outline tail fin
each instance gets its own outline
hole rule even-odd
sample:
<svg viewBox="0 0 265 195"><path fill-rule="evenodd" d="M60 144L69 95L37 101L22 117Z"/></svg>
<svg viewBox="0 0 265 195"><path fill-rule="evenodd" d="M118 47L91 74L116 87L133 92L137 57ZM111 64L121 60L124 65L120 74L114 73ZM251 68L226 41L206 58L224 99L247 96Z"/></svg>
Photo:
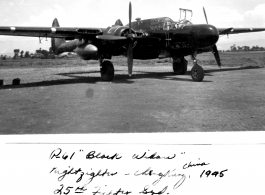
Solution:
<svg viewBox="0 0 265 195"><path fill-rule="evenodd" d="M65 39L61 38L51 38L51 43L52 51L56 54L57 54L57 50L59 46L65 42ZM59 24L57 19L56 17L53 21L52 26L53 27L59 27Z"/></svg>
<svg viewBox="0 0 265 195"><path fill-rule="evenodd" d="M115 23L114 25L117 26L123 26L123 24L119 18Z"/></svg>

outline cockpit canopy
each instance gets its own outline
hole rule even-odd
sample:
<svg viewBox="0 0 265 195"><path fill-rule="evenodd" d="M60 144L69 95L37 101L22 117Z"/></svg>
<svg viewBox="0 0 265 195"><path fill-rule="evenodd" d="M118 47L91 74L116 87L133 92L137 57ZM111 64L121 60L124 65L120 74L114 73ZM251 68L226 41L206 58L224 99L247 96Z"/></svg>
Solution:
<svg viewBox="0 0 265 195"><path fill-rule="evenodd" d="M164 25L163 29L166 30L178 29L182 29L186 26L188 26L192 24L190 21L186 20L180 20L182 21L174 22L170 22L168 21L164 23Z"/></svg>
<svg viewBox="0 0 265 195"><path fill-rule="evenodd" d="M192 10L180 8L179 11L180 9L180 17L179 21L174 21L169 18L167 21L165 21L163 28L164 30L179 29L185 28L184 27L193 24L189 21L191 21L193 13L192 14Z"/></svg>
<svg viewBox="0 0 265 195"><path fill-rule="evenodd" d="M180 17L179 21L186 20L191 21L193 14L192 10L187 9L179 8L180 12Z"/></svg>
<svg viewBox="0 0 265 195"><path fill-rule="evenodd" d="M142 31L143 28L150 28L150 30L167 30L182 29L192 24L190 21L192 16L192 11L187 9L184 9L180 8L180 18L178 21L174 21L170 18L168 17L152 18L154 19L141 20L141 18L136 18L136 22L132 22L132 28L138 30L138 31ZM128 25L129 24L125 25L128 26Z"/></svg>

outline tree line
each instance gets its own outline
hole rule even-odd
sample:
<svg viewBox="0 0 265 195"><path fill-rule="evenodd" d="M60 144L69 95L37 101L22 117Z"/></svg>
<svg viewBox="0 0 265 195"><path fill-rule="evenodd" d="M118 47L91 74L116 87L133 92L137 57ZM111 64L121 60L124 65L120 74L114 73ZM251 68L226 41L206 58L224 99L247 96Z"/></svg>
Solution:
<svg viewBox="0 0 265 195"><path fill-rule="evenodd" d="M46 50L41 48L36 50L35 53L31 53L28 51L26 51L18 49L14 49L14 56L12 57L13 59L26 58L34 58L49 59L53 59L55 58L55 54L53 52L51 47L50 46L49 51ZM8 58L12 58L10 56L4 55L0 55L0 57L3 61L4 60Z"/></svg>
<svg viewBox="0 0 265 195"><path fill-rule="evenodd" d="M55 55L54 54L51 47L50 46L49 51L46 50L41 48L36 50L35 53L30 53L29 51L25 51L25 53L22 49L20 52L20 49L14 49L14 54L13 59L22 58L40 58L45 59L54 58Z"/></svg>
<svg viewBox="0 0 265 195"><path fill-rule="evenodd" d="M236 44L232 44L234 45L230 46L230 50L225 50L229 52L234 52L249 51L265 51L265 48L264 47L260 47L256 45L257 46L251 46L253 47L247 46L236 46Z"/></svg>

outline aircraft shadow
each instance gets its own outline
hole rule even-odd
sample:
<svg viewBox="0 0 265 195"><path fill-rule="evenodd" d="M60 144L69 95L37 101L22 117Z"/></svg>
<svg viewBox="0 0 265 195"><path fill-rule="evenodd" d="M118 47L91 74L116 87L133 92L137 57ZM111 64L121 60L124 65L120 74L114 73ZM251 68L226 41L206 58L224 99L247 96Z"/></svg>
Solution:
<svg viewBox="0 0 265 195"><path fill-rule="evenodd" d="M119 75L117 74L112 82L113 83L121 83L130 84L135 82L130 79L144 79L148 78L151 79L166 80L179 81L192 82L194 81L190 78L192 77L185 78L181 78L177 76L179 75L175 75L171 72L150 72L142 71L138 71L134 73L133 72L132 78L128 77L128 75L127 74ZM87 74L92 72L72 72L70 73L63 73L59 75L61 75L71 77L77 77L76 74ZM205 80L202 82L211 82L213 81L209 81ZM137 74L137 72L139 73L141 74ZM88 77L86 78L90 78L92 77ZM104 81L99 80L102 82ZM117 71L118 70L114 71L117 72ZM96 78L98 78L97 76Z"/></svg>
<svg viewBox="0 0 265 195"><path fill-rule="evenodd" d="M0 86L0 90L4 89L21 88L37 87L46 86L62 85L69 84L77 84L81 83L94 84L101 82L105 82L100 79L100 72L98 71L78 71L74 72L62 73L56 75L59 75L69 77L66 79L48 80L36 82L26 83L22 83L19 85L8 85ZM193 82L190 76L191 72L187 71L186 77L184 79L182 74L182 78L177 75L175 75L171 72L153 72L137 71L141 74L134 73L131 79L128 75L124 74L125 75L120 75L116 74L114 80L110 83L119 84L130 84L134 83L133 79L144 79L148 78L161 80L182 81L189 82ZM205 76L214 76L210 73L218 72L233 71L235 71L247 69L254 69L261 68L263 67L259 67L255 66L256 67L242 67L230 68L210 69L206 69L205 72ZM90 76L88 75L93 73L97 73L99 75L97 76ZM214 82L208 80L204 78L203 82ZM89 76L82 76L80 75L85 74ZM118 73L119 70L114 71Z"/></svg>
<svg viewBox="0 0 265 195"><path fill-rule="evenodd" d="M36 82L26 83L22 83L19 85L5 85L0 87L0 91L2 89L25 88L34 87L51 86L60 85L71 84L88 83L94 83L102 81L99 79L101 78L96 79L98 78L84 77L78 77L80 78L72 79L64 79L52 80L48 80Z"/></svg>
<svg viewBox="0 0 265 195"><path fill-rule="evenodd" d="M231 71L237 71L242 70L253 69L264 68L262 67L254 66L252 67L243 67L227 68L223 68L223 67L219 69L206 69L205 71L206 75L208 73L220 72ZM190 74L190 71L187 72ZM210 74L209 76L211 76Z"/></svg>
<svg viewBox="0 0 265 195"><path fill-rule="evenodd" d="M100 73L99 71L95 71L89 72L90 71L82 72L84 71L81 71L77 72L73 72L56 74L58 75L67 77L69 78L63 79L51 80L47 80L36 82L26 83L22 83L19 85L5 85L0 87L0 90L4 89L19 88L39 87L44 86L50 86L70 84L79 84L81 83L94 84L98 83L103 82L100 77ZM192 78L190 76L190 71L187 71L187 74L181 76L175 75L171 72L153 72L137 71L141 74L134 73L131 79L127 74L122 75L116 74L114 80L110 82L116 84L131 84L135 82L132 80L141 79L145 79L147 78L152 79L165 80L176 81L193 82ZM229 68L213 69L209 69L205 70L205 76L212 76L214 75L209 74L213 72L232 71L246 69L253 69L258 67L254 67L250 68ZM92 73L98 73L98 76L90 76L88 75ZM204 78L203 82L214 82L206 79L208 78ZM82 74L85 74L89 76L82 76ZM117 73L120 70L116 70ZM182 77L185 76L185 78Z"/></svg>

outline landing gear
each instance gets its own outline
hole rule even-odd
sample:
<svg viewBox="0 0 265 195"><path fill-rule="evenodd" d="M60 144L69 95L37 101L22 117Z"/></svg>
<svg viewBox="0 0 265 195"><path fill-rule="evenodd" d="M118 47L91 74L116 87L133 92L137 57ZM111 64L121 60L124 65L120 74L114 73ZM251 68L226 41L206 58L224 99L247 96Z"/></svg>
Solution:
<svg viewBox="0 0 265 195"><path fill-rule="evenodd" d="M114 67L112 63L110 61L106 60L107 61L104 61L100 63L101 67L100 69L101 75L102 80L105 81L112 81L114 77Z"/></svg>
<svg viewBox="0 0 265 195"><path fill-rule="evenodd" d="M204 72L203 68L199 65L198 64L196 58L196 53L195 51L191 57L193 61L194 66L192 67L191 72L191 76L193 80L193 81L197 82L201 82L203 80L204 76Z"/></svg>
<svg viewBox="0 0 265 195"><path fill-rule="evenodd" d="M201 82L203 80L204 76L204 71L202 67L197 64L193 66L191 70L191 76L193 80L193 81L197 82Z"/></svg>
<svg viewBox="0 0 265 195"><path fill-rule="evenodd" d="M188 63L186 59L183 57L179 58L173 58L173 68L174 74L179 75L185 75L187 72L187 67Z"/></svg>

